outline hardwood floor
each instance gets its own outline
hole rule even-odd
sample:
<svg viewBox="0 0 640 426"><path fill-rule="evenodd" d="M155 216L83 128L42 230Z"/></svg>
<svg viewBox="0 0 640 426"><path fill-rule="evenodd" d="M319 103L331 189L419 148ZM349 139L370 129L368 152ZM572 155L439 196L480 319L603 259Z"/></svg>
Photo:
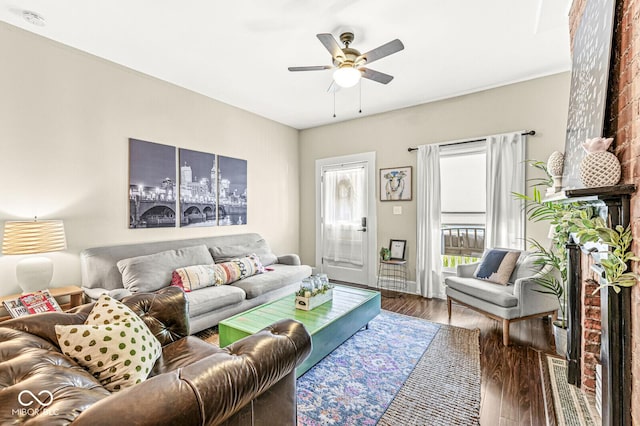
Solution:
<svg viewBox="0 0 640 426"><path fill-rule="evenodd" d="M454 303L451 320L448 321L446 301L435 299L426 299L416 295L404 294L396 298L382 297L382 308L391 311L428 320L434 322L472 329L478 328L481 332L480 339L482 382L481 397L481 426L504 425L546 425L543 397L537 355L539 351L550 353L555 353L550 323L548 319L533 319L512 323L510 332L511 346L503 347L501 323Z"/></svg>

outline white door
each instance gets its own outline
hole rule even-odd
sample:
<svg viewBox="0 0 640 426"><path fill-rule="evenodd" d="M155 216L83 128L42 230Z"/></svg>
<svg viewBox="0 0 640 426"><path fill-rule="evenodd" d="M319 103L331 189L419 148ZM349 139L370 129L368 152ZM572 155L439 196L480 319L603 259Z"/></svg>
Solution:
<svg viewBox="0 0 640 426"><path fill-rule="evenodd" d="M317 183L317 214L316 265L333 280L369 285L374 287L376 242L375 197L375 152L320 160L316 161Z"/></svg>

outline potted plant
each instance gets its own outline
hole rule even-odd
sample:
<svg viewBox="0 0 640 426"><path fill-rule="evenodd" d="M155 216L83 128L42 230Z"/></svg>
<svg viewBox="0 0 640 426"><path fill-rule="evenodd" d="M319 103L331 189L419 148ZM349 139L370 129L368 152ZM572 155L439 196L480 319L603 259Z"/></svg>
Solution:
<svg viewBox="0 0 640 426"><path fill-rule="evenodd" d="M528 220L535 222L545 221L550 223L551 245L547 247L534 239L527 240L536 258L535 263L539 266L549 265L553 268L550 273L536 280L540 287L539 292L553 295L558 299L559 305L558 319L552 323L557 354L566 356L567 336L567 324L566 320L567 298L566 286L567 280L567 252L566 245L569 241L571 233L577 232L576 221L583 217L590 218L594 215L592 208L580 202L564 203L553 201L543 201L541 192L537 186L549 186L553 184L553 180L547 170L546 164L536 161L529 161L530 165L545 172L546 178L537 179L537 183L533 185L533 196L528 196L524 194L514 193L515 197L524 201Z"/></svg>
<svg viewBox="0 0 640 426"><path fill-rule="evenodd" d="M383 261L387 261L390 260L391 252L389 248L383 247L380 250L380 256Z"/></svg>

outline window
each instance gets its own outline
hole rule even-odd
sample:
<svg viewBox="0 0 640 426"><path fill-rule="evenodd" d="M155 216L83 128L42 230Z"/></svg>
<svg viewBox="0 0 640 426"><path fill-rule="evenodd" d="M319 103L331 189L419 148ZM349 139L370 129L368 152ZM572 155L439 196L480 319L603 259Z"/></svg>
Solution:
<svg viewBox="0 0 640 426"><path fill-rule="evenodd" d="M444 268L452 268L461 263L469 263L477 260L482 254L484 249L486 213L486 150L484 141L479 143L474 142L442 147L440 153L442 246L443 264Z"/></svg>

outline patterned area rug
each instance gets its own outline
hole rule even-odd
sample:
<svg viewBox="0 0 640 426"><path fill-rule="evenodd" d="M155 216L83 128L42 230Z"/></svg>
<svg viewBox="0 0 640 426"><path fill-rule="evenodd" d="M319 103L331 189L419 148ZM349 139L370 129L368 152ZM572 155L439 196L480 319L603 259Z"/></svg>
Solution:
<svg viewBox="0 0 640 426"><path fill-rule="evenodd" d="M361 330L298 379L298 425L378 425L473 425L479 422L480 391L479 332L431 323L427 321L382 310L380 315L370 322L368 330Z"/></svg>
<svg viewBox="0 0 640 426"><path fill-rule="evenodd" d="M362 329L298 379L298 425L390 425L479 425L480 399L480 369L479 330L471 330L433 323L413 317L382 311L369 325L369 329ZM219 339L217 326L200 332L195 336L218 346Z"/></svg>
<svg viewBox="0 0 640 426"><path fill-rule="evenodd" d="M548 381L550 385L555 416L555 423L549 420L547 424L555 424L559 426L594 426L601 423L595 414L592 413L588 399L580 389L567 383L567 361L563 359L552 356L544 356L546 359L546 366L544 364L543 379Z"/></svg>

